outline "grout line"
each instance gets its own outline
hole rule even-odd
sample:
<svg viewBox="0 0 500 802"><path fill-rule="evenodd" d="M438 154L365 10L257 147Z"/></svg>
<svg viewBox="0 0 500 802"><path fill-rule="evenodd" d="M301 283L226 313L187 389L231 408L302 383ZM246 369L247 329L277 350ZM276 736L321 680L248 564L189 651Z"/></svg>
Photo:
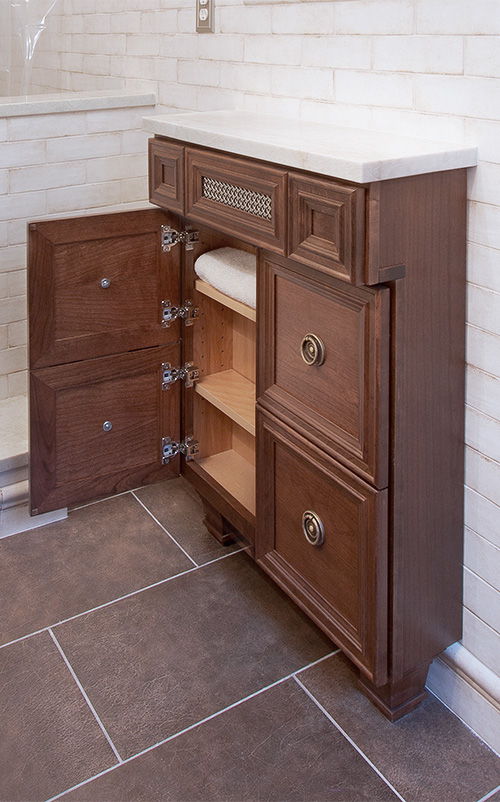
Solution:
<svg viewBox="0 0 500 802"><path fill-rule="evenodd" d="M293 675L295 679L297 675L319 664L333 656L334 656L340 653L340 649L338 648L332 652L322 657L310 664L296 671Z"/></svg>
<svg viewBox="0 0 500 802"><path fill-rule="evenodd" d="M193 564L194 566L199 567L198 563L192 558L178 542L159 521L140 499L135 495L135 492L132 492L132 495L148 514L168 536L183 553Z"/></svg>
<svg viewBox="0 0 500 802"><path fill-rule="evenodd" d="M225 559L239 553L248 551L247 547L242 547L230 552L222 555L218 557L201 564L199 567L201 568L210 565L214 563Z"/></svg>
<svg viewBox="0 0 500 802"><path fill-rule="evenodd" d="M345 738L358 753L370 766L384 782L395 794L401 802L406 802L399 792L395 788L367 756L356 744L345 731L326 710L321 704L295 675L294 679L307 695L316 705L319 709Z"/></svg>
<svg viewBox="0 0 500 802"><path fill-rule="evenodd" d="M199 569L194 567L173 576L136 590L92 608L86 610L42 628L34 633L30 633L26 635L1 645L0 649L4 648L38 634L49 631L50 628L54 628L79 618L87 614L92 613L110 606L138 594L166 583L181 576L184 576Z"/></svg>
<svg viewBox="0 0 500 802"><path fill-rule="evenodd" d="M55 796L45 801L48 802L54 802L66 794L83 786L119 768L119 766L127 764L167 743L209 721L218 717L224 713L229 711L275 687L291 679L295 679L295 674L306 670L314 666L335 654L340 650L336 650L315 661L256 691L224 708L177 732L128 758L124 759L118 765L112 766L70 788L66 789Z"/></svg>
<svg viewBox="0 0 500 802"><path fill-rule="evenodd" d="M237 551L231 552L199 566L196 566L147 586L135 590L97 606L83 611L67 618L48 625L34 632L29 633L4 644L0 644L0 650L7 647L48 631L51 628L57 627L86 615L108 607L133 596L149 590L181 577L202 569L206 566L228 558L245 550L243 549Z"/></svg>
<svg viewBox="0 0 500 802"><path fill-rule="evenodd" d="M102 503L106 501L126 495L140 489L139 487L132 490L122 491L122 492L96 499L90 502L85 503L77 506L72 507L68 512L73 512L91 506Z"/></svg>
<svg viewBox="0 0 500 802"><path fill-rule="evenodd" d="M107 740L120 765L124 762L114 745L89 698L67 658L57 639L49 627L48 631L53 641L65 663L78 687L97 722L100 728Z"/></svg>
<svg viewBox="0 0 500 802"><path fill-rule="evenodd" d="M480 799L479 798L478 802L485 802L491 798L496 792L500 791L500 784L499 786L495 788Z"/></svg>
<svg viewBox="0 0 500 802"><path fill-rule="evenodd" d="M432 690L426 686L426 690L456 718L468 729L471 734L485 745L496 757L500 758L500 752L484 740L484 738L464 719ZM482 800L478 801L482 802Z"/></svg>

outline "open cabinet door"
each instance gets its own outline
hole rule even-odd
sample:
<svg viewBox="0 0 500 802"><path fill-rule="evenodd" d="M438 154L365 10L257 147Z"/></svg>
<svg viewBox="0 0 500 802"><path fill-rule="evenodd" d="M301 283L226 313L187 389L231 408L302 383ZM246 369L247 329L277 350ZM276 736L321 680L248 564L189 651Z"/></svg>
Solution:
<svg viewBox="0 0 500 802"><path fill-rule="evenodd" d="M173 477L179 474L179 456L162 465L162 438L180 439L180 393L179 382L163 390L163 365L180 366L180 320L173 320L168 327L162 326L164 301L180 306L180 247L166 254L161 247L161 225L177 226L178 218L157 210L134 212L34 223L29 226L28 274L30 365L30 511L35 514L127 490L140 485Z"/></svg>

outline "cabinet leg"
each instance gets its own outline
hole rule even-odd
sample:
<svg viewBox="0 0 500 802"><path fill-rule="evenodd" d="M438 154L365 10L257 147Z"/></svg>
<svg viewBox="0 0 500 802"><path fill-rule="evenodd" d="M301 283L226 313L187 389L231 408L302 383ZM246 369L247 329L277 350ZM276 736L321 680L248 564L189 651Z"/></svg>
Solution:
<svg viewBox="0 0 500 802"><path fill-rule="evenodd" d="M367 678L360 673L359 684L364 692L376 706L391 722L395 722L414 709L424 700L427 695L425 684L430 663L426 663L419 666L400 680L394 682L390 681L383 686L377 687Z"/></svg>
<svg viewBox="0 0 500 802"><path fill-rule="evenodd" d="M222 545L227 545L235 541L235 533L228 521L222 515L219 511L203 498L202 499L203 507L205 516L203 522L207 528L210 534L214 536Z"/></svg>

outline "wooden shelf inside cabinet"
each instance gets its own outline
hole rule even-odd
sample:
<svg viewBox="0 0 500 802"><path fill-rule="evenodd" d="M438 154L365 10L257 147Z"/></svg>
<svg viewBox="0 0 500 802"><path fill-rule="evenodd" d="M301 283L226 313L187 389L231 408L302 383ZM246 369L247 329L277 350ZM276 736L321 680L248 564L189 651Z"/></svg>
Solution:
<svg viewBox="0 0 500 802"><path fill-rule="evenodd" d="M227 491L250 512L255 515L256 506L255 501L255 472L254 467L235 451L231 449L197 460L198 465Z"/></svg>
<svg viewBox="0 0 500 802"><path fill-rule="evenodd" d="M255 436L255 384L232 369L214 374L205 376L196 383L195 388L198 393L248 432Z"/></svg>
<svg viewBox="0 0 500 802"><path fill-rule="evenodd" d="M195 287L197 291L207 296L229 308L246 318L254 322L256 321L256 310L251 307L240 302L224 294L206 282L199 279L197 279L195 283Z"/></svg>

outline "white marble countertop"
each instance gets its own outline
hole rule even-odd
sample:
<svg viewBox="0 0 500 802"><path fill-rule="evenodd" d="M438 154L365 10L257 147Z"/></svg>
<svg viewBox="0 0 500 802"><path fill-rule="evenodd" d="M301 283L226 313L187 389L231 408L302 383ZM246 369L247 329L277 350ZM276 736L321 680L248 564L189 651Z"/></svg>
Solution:
<svg viewBox="0 0 500 802"><path fill-rule="evenodd" d="M477 151L476 147L317 123L288 119L242 111L222 111L195 112L144 117L144 127L148 132L234 153L359 183L364 183L424 173L474 166L477 162Z"/></svg>
<svg viewBox="0 0 500 802"><path fill-rule="evenodd" d="M0 97L0 117L28 116L51 113L95 110L156 105L156 97L154 93L138 93L119 91L100 90L90 92L63 92L51 94L44 94L13 97Z"/></svg>

